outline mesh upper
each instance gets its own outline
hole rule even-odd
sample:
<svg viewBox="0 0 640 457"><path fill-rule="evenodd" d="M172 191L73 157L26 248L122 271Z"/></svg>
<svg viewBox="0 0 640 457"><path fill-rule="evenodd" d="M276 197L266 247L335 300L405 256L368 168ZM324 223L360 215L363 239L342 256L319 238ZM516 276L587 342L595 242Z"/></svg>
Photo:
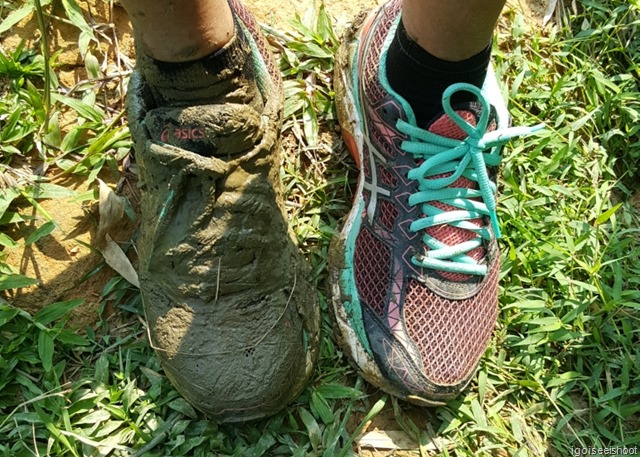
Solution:
<svg viewBox="0 0 640 457"><path fill-rule="evenodd" d="M370 183L372 171L376 171L378 185L392 192L389 198L378 195L376 213L372 226L363 215L361 228L356 238L354 261L354 272L358 296L379 316L385 316L394 283L394 294L402 292L401 314L408 334L420 351L425 374L431 381L441 385L454 385L466 380L473 371L490 338L497 315L497 301L499 262L494 258L486 277L444 272L437 272L451 288L462 287L461 283L485 281L474 297L462 300L447 299L428 288L424 281L418 278L418 268L410 264L411 250L416 248L416 241L408 234L411 241L404 239L401 246L395 244L406 222L425 217L418 208L409 214L402 209L408 192L417 192L417 184L407 184L399 171L375 162L370 163L366 142L363 157L363 175ZM394 160L398 153L397 145L392 142L403 135L394 136L396 125L380 125L383 120L379 113L396 102L382 86L379 79L380 57L387 34L401 7L401 1L393 0L385 4L379 17L361 43L370 43L361 59L360 79L365 96L363 103L370 140L380 152ZM438 225L417 234L421 238L425 233L445 244L452 246L473 239L478 235L470 231L447 225ZM428 127L430 131L441 136L462 140L468 135L447 116L443 116ZM477 183L461 176L448 187L478 189ZM480 262L486 255L486 249L480 246L466 254ZM473 112L462 110L457 113L472 126L477 119ZM459 209L440 202L428 203L444 211ZM481 227L486 225L482 218L469 221ZM364 189L365 208L370 198L370 192ZM435 179L452 175L449 173L429 178ZM402 278L393 272L403 271ZM421 159L416 159L416 167Z"/></svg>
<svg viewBox="0 0 640 457"><path fill-rule="evenodd" d="M474 369L477 362L482 355L490 338L497 315L498 262L494 262L486 279L486 284L477 295L469 299L453 301L442 298L427 289L415 279L409 280L404 306L405 323L411 337L420 349L425 370L431 380L441 384L454 384L468 377Z"/></svg>
<svg viewBox="0 0 640 457"><path fill-rule="evenodd" d="M388 94L383 89L379 82L378 73L380 56L387 33L401 8L401 1L391 1L384 6L385 10L384 16L376 27L369 33L372 33L371 42L365 64L362 70L362 79L364 83L364 89L369 104L375 106L388 99Z"/></svg>
<svg viewBox="0 0 640 457"><path fill-rule="evenodd" d="M391 267L391 250L377 239L370 230L364 228L359 234L356 244L354 264L357 265L355 273L356 286L361 297L380 317L384 314L386 297L390 282L389 272Z"/></svg>
<svg viewBox="0 0 640 457"><path fill-rule="evenodd" d="M397 185L397 181L394 175L384 167L380 166L378 168L378 177L383 184L388 188L394 189Z"/></svg>
<svg viewBox="0 0 640 457"><path fill-rule="evenodd" d="M399 214L399 210L390 202L386 200L381 200L379 203L379 214L378 218L381 224L386 228L391 231L394 229L394 225L397 218Z"/></svg>

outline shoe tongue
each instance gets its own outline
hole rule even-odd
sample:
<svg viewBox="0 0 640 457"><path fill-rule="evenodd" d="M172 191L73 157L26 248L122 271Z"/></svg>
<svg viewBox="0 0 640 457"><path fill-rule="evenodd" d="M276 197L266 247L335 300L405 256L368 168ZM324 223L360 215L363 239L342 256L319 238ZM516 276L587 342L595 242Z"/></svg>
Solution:
<svg viewBox="0 0 640 457"><path fill-rule="evenodd" d="M449 117L446 113L442 112L433 119L427 125L426 130L443 137L459 140L465 139L468 135L456 122ZM453 107L454 111L466 122L475 128L481 115L482 107L478 102L466 102Z"/></svg>

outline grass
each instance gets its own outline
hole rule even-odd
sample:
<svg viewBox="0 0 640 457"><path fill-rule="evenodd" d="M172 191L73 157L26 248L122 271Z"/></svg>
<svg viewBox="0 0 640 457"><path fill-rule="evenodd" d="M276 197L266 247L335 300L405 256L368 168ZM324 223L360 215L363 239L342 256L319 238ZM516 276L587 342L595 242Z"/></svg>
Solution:
<svg viewBox="0 0 640 457"><path fill-rule="evenodd" d="M504 152L499 210L503 228L499 323L472 387L445 407L421 410L383 395L359 379L331 339L329 313L324 313L321 357L314 381L289 408L271 419L243 425L219 425L210 422L183 400L169 384L146 340L138 292L117 275L101 291L102 305L117 308L117 315L81 332L74 332L68 315L81 301L50 303L34 316L11 305L9 293L0 308L0 456L342 456L355 454L354 440L361 431L383 423L387 429L403 430L414 440L414 450L398 451L395 455L567 456L572 448L640 445L640 216L638 183L640 156L640 66L639 3L619 0L579 0L576 11L566 11L561 24L542 30L529 27L517 12L506 11L499 28L495 54L498 73L507 88L514 125L529 125L544 121L548 128L541 136L514 141ZM119 107L96 105L101 86L88 82L72 92L61 86L56 75L56 57L43 58L39 47L0 51L0 143L1 159L0 222L5 230L35 217L20 207L30 206L49 223L18 241L3 233L0 242L8 250L41 240L55 230L55 215L42 212L41 198L68 198L74 192L48 182L46 176L74 174L91 183L105 167L117 171L131 144ZM288 154L283 174L295 231L314 269L323 309L327 312L326 265L328 245L341 216L348 210L355 171L334 128L331 60L339 40L322 8L283 31L270 30L272 39L279 49L287 94L285 146ZM54 29L62 18L80 29L89 75L100 76L91 55L99 55L94 25L87 22L71 0L56 9L42 1L44 18ZM0 253L0 289L8 291L34 283L5 262L5 252ZM0 0L0 19L16 18L32 5ZM45 101L45 69L50 68L51 101ZM71 115L77 119L69 129L60 128L60 118Z"/></svg>

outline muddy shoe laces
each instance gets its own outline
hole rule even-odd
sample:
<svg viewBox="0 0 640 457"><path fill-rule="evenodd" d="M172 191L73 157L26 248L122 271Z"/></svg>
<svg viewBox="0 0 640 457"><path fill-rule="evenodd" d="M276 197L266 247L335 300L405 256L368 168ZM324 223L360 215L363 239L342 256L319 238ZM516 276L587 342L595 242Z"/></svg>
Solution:
<svg viewBox="0 0 640 457"><path fill-rule="evenodd" d="M474 232L477 236L473 239L450 246L424 232L422 241L429 249L425 253L412 256L412 263L419 267L447 272L481 276L487 275L487 266L480 264L466 253L482 246L484 242L501 236L496 210L496 183L490 179L486 166L496 167L501 163L500 148L514 137L529 135L544 128L543 124L530 127L516 127L487 131L490 119L490 105L480 89L470 84L452 84L443 94L443 106L445 114L468 136L462 140L446 138L399 119L395 127L410 138L402 143L401 149L424 161L408 173L408 178L418 182L418 191L409 197L409 206L421 205L422 213L426 216L413 222L410 227L411 232L416 233L432 227L444 224ZM460 91L468 91L475 95L483 108L476 127L465 121L451 106L451 96ZM477 182L479 189L448 188L461 177ZM489 216L492 229L480 226L470 221ZM457 210L445 211L429 203L438 202L457 208ZM434 178L443 174L449 176Z"/></svg>

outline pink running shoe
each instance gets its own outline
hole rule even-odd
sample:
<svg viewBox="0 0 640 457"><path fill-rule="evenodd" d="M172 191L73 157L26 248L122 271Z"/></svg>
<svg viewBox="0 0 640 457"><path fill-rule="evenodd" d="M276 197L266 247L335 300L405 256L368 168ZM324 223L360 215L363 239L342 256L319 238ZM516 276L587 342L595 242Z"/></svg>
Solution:
<svg viewBox="0 0 640 457"><path fill-rule="evenodd" d="M500 235L496 211L496 178L501 146L512 137L529 133L539 128L508 128L508 114L491 67L482 89L466 84L453 84L443 95L444 112L425 126L418 126L410 105L390 87L386 75L386 54L400 19L401 0L391 0L354 25L338 55L335 79L339 116L345 140L360 169L354 204L341 232L333 241L331 271L333 302L337 323L339 342L367 381L396 396L420 405L431 406L440 405L456 396L468 385L490 340L498 309L499 252L496 240ZM451 96L459 91L470 91L478 100L451 107Z"/></svg>

